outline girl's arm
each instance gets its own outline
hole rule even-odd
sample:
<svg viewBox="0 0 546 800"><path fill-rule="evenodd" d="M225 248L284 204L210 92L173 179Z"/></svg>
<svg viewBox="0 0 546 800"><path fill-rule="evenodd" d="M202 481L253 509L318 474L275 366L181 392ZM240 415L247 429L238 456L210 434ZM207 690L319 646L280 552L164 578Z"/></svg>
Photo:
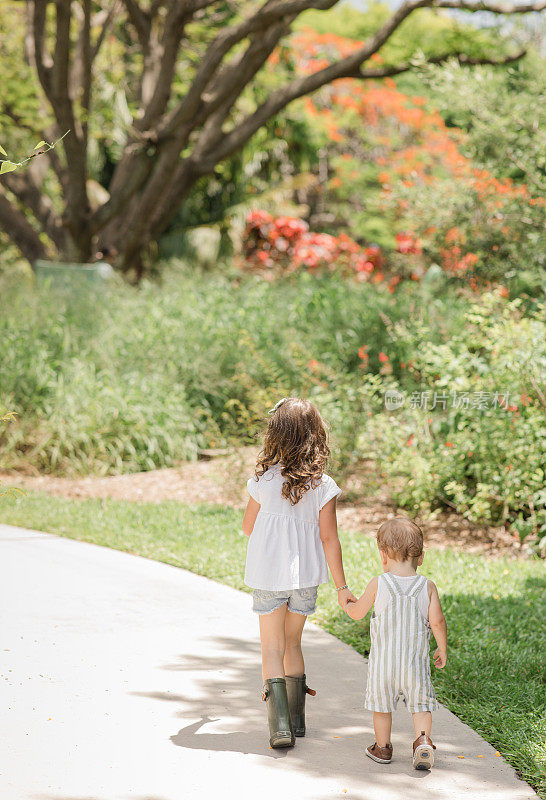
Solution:
<svg viewBox="0 0 546 800"><path fill-rule="evenodd" d="M429 609L429 622L437 644L437 648L433 655L434 663L437 668L441 669L446 666L447 658L447 624L442 609L436 586L430 579L428 583L430 600Z"/></svg>
<svg viewBox="0 0 546 800"><path fill-rule="evenodd" d="M345 605L344 609L346 612L352 619L359 620L365 617L372 607L375 601L378 585L378 578L374 577L369 583L361 597L355 602L349 602Z"/></svg>
<svg viewBox="0 0 546 800"><path fill-rule="evenodd" d="M319 511L319 521L320 535L327 563L333 578L336 588L346 585L346 580L342 560L342 553L337 528L336 503L336 497L334 497ZM338 592L338 602L343 608L348 599L356 599L348 589Z"/></svg>
<svg viewBox="0 0 546 800"><path fill-rule="evenodd" d="M250 497L247 504L242 523L242 528L243 532L247 537L251 536L256 519L261 506L257 501Z"/></svg>

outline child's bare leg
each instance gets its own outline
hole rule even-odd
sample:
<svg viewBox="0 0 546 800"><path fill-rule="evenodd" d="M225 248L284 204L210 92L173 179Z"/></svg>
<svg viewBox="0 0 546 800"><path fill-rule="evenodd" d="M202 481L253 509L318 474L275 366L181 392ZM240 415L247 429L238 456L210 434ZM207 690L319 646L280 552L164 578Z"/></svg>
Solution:
<svg viewBox="0 0 546 800"><path fill-rule="evenodd" d="M285 621L285 637L284 674L296 677L304 676L305 671L304 661L301 646L301 638L306 619L305 615L294 613L287 611Z"/></svg>
<svg viewBox="0 0 546 800"><path fill-rule="evenodd" d="M413 722L416 738L420 736L422 731L425 731L425 734L430 737L432 722L432 716L431 712L417 712L412 714Z"/></svg>
<svg viewBox="0 0 546 800"><path fill-rule="evenodd" d="M285 620L287 612L286 604L270 614L264 614L259 616L262 662L262 676L264 681L271 678L278 677L285 677L283 662L285 651Z"/></svg>
<svg viewBox="0 0 546 800"><path fill-rule="evenodd" d="M373 712L373 721L375 737L378 747L384 747L391 742L390 738L391 734L392 720L392 713Z"/></svg>

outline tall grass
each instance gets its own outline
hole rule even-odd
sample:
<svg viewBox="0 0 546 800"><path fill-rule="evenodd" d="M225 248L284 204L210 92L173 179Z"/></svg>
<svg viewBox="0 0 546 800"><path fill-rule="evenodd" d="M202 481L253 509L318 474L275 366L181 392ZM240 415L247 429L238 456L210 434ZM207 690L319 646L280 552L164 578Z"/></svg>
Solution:
<svg viewBox="0 0 546 800"><path fill-rule="evenodd" d="M113 472L148 469L195 457L198 447L221 445L233 440L249 442L262 421L264 410L281 395L291 392L307 393L320 382L309 368L310 359L320 361L333 377L351 373L359 367L358 348L365 342L370 348L372 369L380 367L376 357L389 341L384 318L399 319L416 313L415 299L413 308L370 285L357 285L333 278L314 279L306 274L280 285L253 278L240 283L218 275L206 278L202 274L173 278L164 286L147 284L136 290L124 286L93 293L32 289L3 291L0 324L0 407L17 412L19 419L3 436L3 462L6 467L26 466L61 473ZM418 312L427 316L435 312L429 307Z"/></svg>
<svg viewBox="0 0 546 800"><path fill-rule="evenodd" d="M69 474L127 472L171 465L195 457L199 448L251 443L263 426L265 411L280 397L294 392L312 397L332 425L335 471L339 476L365 457L375 459L388 477L398 481L400 502L415 511L443 502L474 519L513 524L521 537L532 536L546 548L546 498L544 472L546 337L538 310L526 312L495 294L471 300L446 286L404 283L392 295L385 286L356 282L333 275L302 274L270 282L256 276L171 272L162 285L145 283L138 289L121 286L95 290L6 289L1 293L0 408L19 415L1 434L3 466ZM498 407L485 412L474 407L415 409L409 403L393 414L384 409L384 392L390 388L411 392L511 392L511 411Z"/></svg>

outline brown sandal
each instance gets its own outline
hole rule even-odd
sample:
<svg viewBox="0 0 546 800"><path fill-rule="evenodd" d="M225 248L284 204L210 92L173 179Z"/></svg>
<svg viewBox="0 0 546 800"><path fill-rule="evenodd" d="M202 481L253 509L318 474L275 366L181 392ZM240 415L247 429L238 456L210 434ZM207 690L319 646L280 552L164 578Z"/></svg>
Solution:
<svg viewBox="0 0 546 800"><path fill-rule="evenodd" d="M393 749L392 744L388 744L384 747L380 747L375 741L373 744L367 747L365 752L367 756L378 763L389 764L392 759Z"/></svg>
<svg viewBox="0 0 546 800"><path fill-rule="evenodd" d="M434 751L436 748L431 739L425 733L425 731L421 731L421 735L413 742L413 768L421 770L430 770L434 764Z"/></svg>

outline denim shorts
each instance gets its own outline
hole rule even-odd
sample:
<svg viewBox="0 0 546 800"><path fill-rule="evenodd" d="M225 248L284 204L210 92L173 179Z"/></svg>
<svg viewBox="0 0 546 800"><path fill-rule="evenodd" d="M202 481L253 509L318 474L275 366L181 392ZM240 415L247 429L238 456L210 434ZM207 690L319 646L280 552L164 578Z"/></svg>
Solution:
<svg viewBox="0 0 546 800"><path fill-rule="evenodd" d="M316 609L318 586L305 588L281 590L276 591L257 589L253 589L253 611L260 615L269 614L273 612L285 604L290 612L306 616L314 613Z"/></svg>

